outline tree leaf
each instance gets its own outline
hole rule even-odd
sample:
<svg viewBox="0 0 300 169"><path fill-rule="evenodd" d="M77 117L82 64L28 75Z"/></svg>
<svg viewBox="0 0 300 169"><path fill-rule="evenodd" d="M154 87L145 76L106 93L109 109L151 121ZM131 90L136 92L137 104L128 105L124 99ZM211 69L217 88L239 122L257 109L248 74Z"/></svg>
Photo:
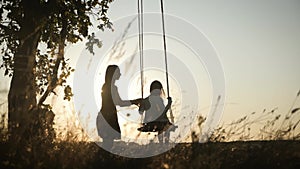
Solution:
<svg viewBox="0 0 300 169"><path fill-rule="evenodd" d="M8 75L9 72L8 69L6 69L4 74L5 76Z"/></svg>

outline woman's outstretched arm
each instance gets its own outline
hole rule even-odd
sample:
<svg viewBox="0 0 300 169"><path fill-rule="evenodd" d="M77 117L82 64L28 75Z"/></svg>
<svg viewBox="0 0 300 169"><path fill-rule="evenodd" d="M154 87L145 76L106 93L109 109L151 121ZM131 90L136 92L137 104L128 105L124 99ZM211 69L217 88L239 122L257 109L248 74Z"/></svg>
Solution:
<svg viewBox="0 0 300 169"><path fill-rule="evenodd" d="M141 103L142 99L128 100L122 100L119 94L118 89L115 85L113 88L112 86L112 97L115 105L117 105L122 107L129 106L133 104L138 105Z"/></svg>

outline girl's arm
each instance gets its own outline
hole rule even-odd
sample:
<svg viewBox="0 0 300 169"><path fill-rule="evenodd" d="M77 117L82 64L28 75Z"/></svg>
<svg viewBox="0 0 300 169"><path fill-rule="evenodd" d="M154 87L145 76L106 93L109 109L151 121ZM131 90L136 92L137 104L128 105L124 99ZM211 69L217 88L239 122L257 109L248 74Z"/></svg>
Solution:
<svg viewBox="0 0 300 169"><path fill-rule="evenodd" d="M166 98L168 99L168 103L165 108L163 112L163 114L166 114L169 109L170 109L172 102L172 98L170 97Z"/></svg>

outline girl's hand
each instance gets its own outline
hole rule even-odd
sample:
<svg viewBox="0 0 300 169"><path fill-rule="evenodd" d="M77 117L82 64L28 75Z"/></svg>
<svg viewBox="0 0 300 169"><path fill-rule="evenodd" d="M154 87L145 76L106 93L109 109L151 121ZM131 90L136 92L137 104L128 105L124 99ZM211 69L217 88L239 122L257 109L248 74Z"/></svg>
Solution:
<svg viewBox="0 0 300 169"><path fill-rule="evenodd" d="M166 98L168 99L168 105L171 105L172 103L172 98L170 97Z"/></svg>

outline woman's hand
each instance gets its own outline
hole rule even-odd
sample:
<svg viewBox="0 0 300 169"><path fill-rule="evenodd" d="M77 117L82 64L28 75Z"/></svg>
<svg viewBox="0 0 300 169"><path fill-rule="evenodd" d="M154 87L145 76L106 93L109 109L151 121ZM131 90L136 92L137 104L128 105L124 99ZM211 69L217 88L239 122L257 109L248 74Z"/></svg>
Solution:
<svg viewBox="0 0 300 169"><path fill-rule="evenodd" d="M131 103L135 105L140 106L143 100L142 98L138 98L140 99L130 100Z"/></svg>

